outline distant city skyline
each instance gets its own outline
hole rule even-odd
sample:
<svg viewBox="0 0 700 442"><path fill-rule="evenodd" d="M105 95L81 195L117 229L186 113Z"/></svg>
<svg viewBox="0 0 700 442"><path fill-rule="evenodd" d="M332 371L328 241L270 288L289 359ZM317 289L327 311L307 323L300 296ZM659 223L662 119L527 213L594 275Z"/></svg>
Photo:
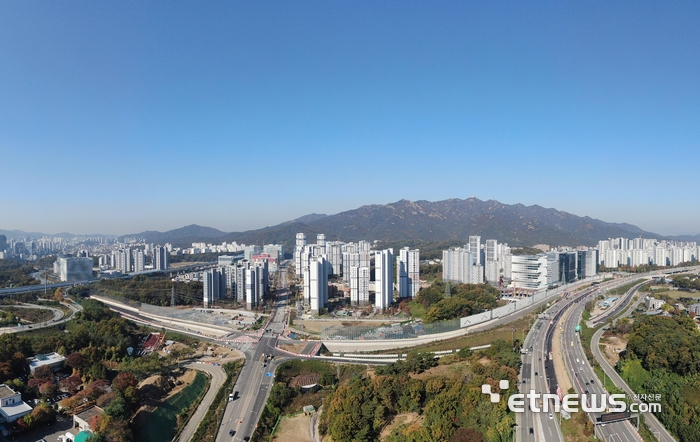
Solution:
<svg viewBox="0 0 700 442"><path fill-rule="evenodd" d="M700 28L700 2L634 4L557 2L525 3L432 2L268 3L214 2L204 4L137 2L96 3L81 0L68 4L34 1L0 3L0 229L59 233L124 235L149 230L165 231L196 223L228 232L252 230L285 222L311 213L333 214L371 204L388 204L402 199L435 201L473 196L509 204L538 205L616 223L626 222L661 235L700 234L700 206L693 204L697 178L692 165L700 161Z"/></svg>

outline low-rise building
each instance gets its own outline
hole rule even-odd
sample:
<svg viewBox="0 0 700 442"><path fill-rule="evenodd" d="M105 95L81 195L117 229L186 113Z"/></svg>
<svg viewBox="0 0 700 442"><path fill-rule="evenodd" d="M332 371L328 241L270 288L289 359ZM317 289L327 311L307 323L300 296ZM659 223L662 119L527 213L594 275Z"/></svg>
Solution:
<svg viewBox="0 0 700 442"><path fill-rule="evenodd" d="M90 432L96 430L91 427L91 422L96 416L100 416L105 413L101 407L93 406L73 416L73 429L79 429L81 432L86 431Z"/></svg>
<svg viewBox="0 0 700 442"><path fill-rule="evenodd" d="M28 414L32 411L32 408L21 399L21 394L4 384L0 384L0 423L11 423Z"/></svg>
<svg viewBox="0 0 700 442"><path fill-rule="evenodd" d="M688 313L693 312L697 318L698 315L699 317L700 315L700 302L688 306L687 309Z"/></svg>
<svg viewBox="0 0 700 442"><path fill-rule="evenodd" d="M661 307L665 302L665 301L651 297L646 297L645 300L645 306L647 310L657 310L661 308Z"/></svg>
<svg viewBox="0 0 700 442"><path fill-rule="evenodd" d="M65 360L65 357L57 353L53 352L52 353L42 354L38 354L31 358L28 358L27 361L29 365L30 371L33 374L38 367L46 365L50 366L55 371L62 368Z"/></svg>

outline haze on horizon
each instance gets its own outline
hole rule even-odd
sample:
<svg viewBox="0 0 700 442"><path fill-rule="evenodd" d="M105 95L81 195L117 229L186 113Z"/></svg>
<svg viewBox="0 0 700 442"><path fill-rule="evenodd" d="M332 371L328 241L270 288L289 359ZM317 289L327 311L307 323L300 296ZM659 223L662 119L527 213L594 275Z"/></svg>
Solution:
<svg viewBox="0 0 700 442"><path fill-rule="evenodd" d="M332 214L370 204L387 204L401 199L434 201L472 196L512 204L539 205L612 222L627 222L661 235L700 234L700 207L694 202L700 146L700 28L700 2L618 4L561 2L479 4L475 2L245 2L169 3L124 1L107 3L30 1L0 3L0 149L1 179L0 229L25 231L124 234L198 224L233 232L270 226L314 212Z"/></svg>

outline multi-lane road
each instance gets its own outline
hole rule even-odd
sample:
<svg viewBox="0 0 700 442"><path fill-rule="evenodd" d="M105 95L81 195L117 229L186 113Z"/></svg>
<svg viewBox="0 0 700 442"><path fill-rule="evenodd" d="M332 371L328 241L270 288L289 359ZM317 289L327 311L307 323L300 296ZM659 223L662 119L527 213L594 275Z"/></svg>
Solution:
<svg viewBox="0 0 700 442"><path fill-rule="evenodd" d="M562 349L566 368L576 393L582 394L582 398L591 406L600 404L602 396L608 394L587 358L576 327L580 322L585 306L584 300L573 307L572 311L566 316L562 324L563 329L562 338L563 342ZM599 423L600 414L610 410L605 409L601 412L592 412L588 414L594 423L597 437L609 442L643 442L634 426L627 420L609 423ZM592 403L593 397L597 398L596 404Z"/></svg>
<svg viewBox="0 0 700 442"><path fill-rule="evenodd" d="M561 350L569 378L576 393L590 395L594 393L600 395L605 391L585 355L576 327L580 323L585 304L589 297L598 293L601 288L611 285L619 286L632 280L628 279L583 290L579 293L566 296L549 308L530 330L523 346L527 353L523 355L523 364L521 370L521 383L518 390L523 394L532 390L540 394L544 393L557 394L558 382L551 358L554 331L561 318ZM525 412L516 414L516 433L518 441L563 441L562 434L557 424L558 414L550 411L546 412L534 412L526 405ZM628 442L641 440L635 428L627 421L603 424L598 422L601 413L592 413L591 418L596 424L596 435L603 440L611 442ZM634 289L615 308L599 318L601 322L617 315L632 297Z"/></svg>
<svg viewBox="0 0 700 442"><path fill-rule="evenodd" d="M276 349L276 343L279 336L283 331L286 319L285 309L287 302L288 291L278 293L278 299L272 310L269 323L259 342L245 351L246 361L236 382L231 393L235 392L236 398L228 401L216 441L246 441L252 436L274 381L274 375L277 365L284 359ZM275 355L274 362L264 356Z"/></svg>

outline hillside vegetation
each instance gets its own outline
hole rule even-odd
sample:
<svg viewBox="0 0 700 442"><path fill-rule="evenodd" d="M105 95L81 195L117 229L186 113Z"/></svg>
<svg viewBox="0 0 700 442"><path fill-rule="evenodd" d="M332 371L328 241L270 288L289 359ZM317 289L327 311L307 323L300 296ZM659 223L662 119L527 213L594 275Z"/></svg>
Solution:
<svg viewBox="0 0 700 442"><path fill-rule="evenodd" d="M411 353L406 360L375 369L375 376L355 376L346 384L339 385L327 396L320 422L320 433L331 435L334 442L353 442L376 441L384 427L398 414L414 412L421 416L420 423L398 425L385 440L391 442L451 441L492 442L510 440L515 418L506 408L506 399L494 404L481 392L482 384L491 384L493 391L499 391L498 381L509 380L511 390L500 392L506 396L515 389L520 362L519 354L506 341L497 341L491 348L472 354L465 350L435 361L432 355L421 353Z"/></svg>
<svg viewBox="0 0 700 442"><path fill-rule="evenodd" d="M692 319L684 314L674 317L644 316L636 320L632 326L626 352L622 354L616 368L636 393L660 395L661 411L658 416L667 429L671 432L682 442L700 442L700 332ZM646 402L658 402L654 398Z"/></svg>

